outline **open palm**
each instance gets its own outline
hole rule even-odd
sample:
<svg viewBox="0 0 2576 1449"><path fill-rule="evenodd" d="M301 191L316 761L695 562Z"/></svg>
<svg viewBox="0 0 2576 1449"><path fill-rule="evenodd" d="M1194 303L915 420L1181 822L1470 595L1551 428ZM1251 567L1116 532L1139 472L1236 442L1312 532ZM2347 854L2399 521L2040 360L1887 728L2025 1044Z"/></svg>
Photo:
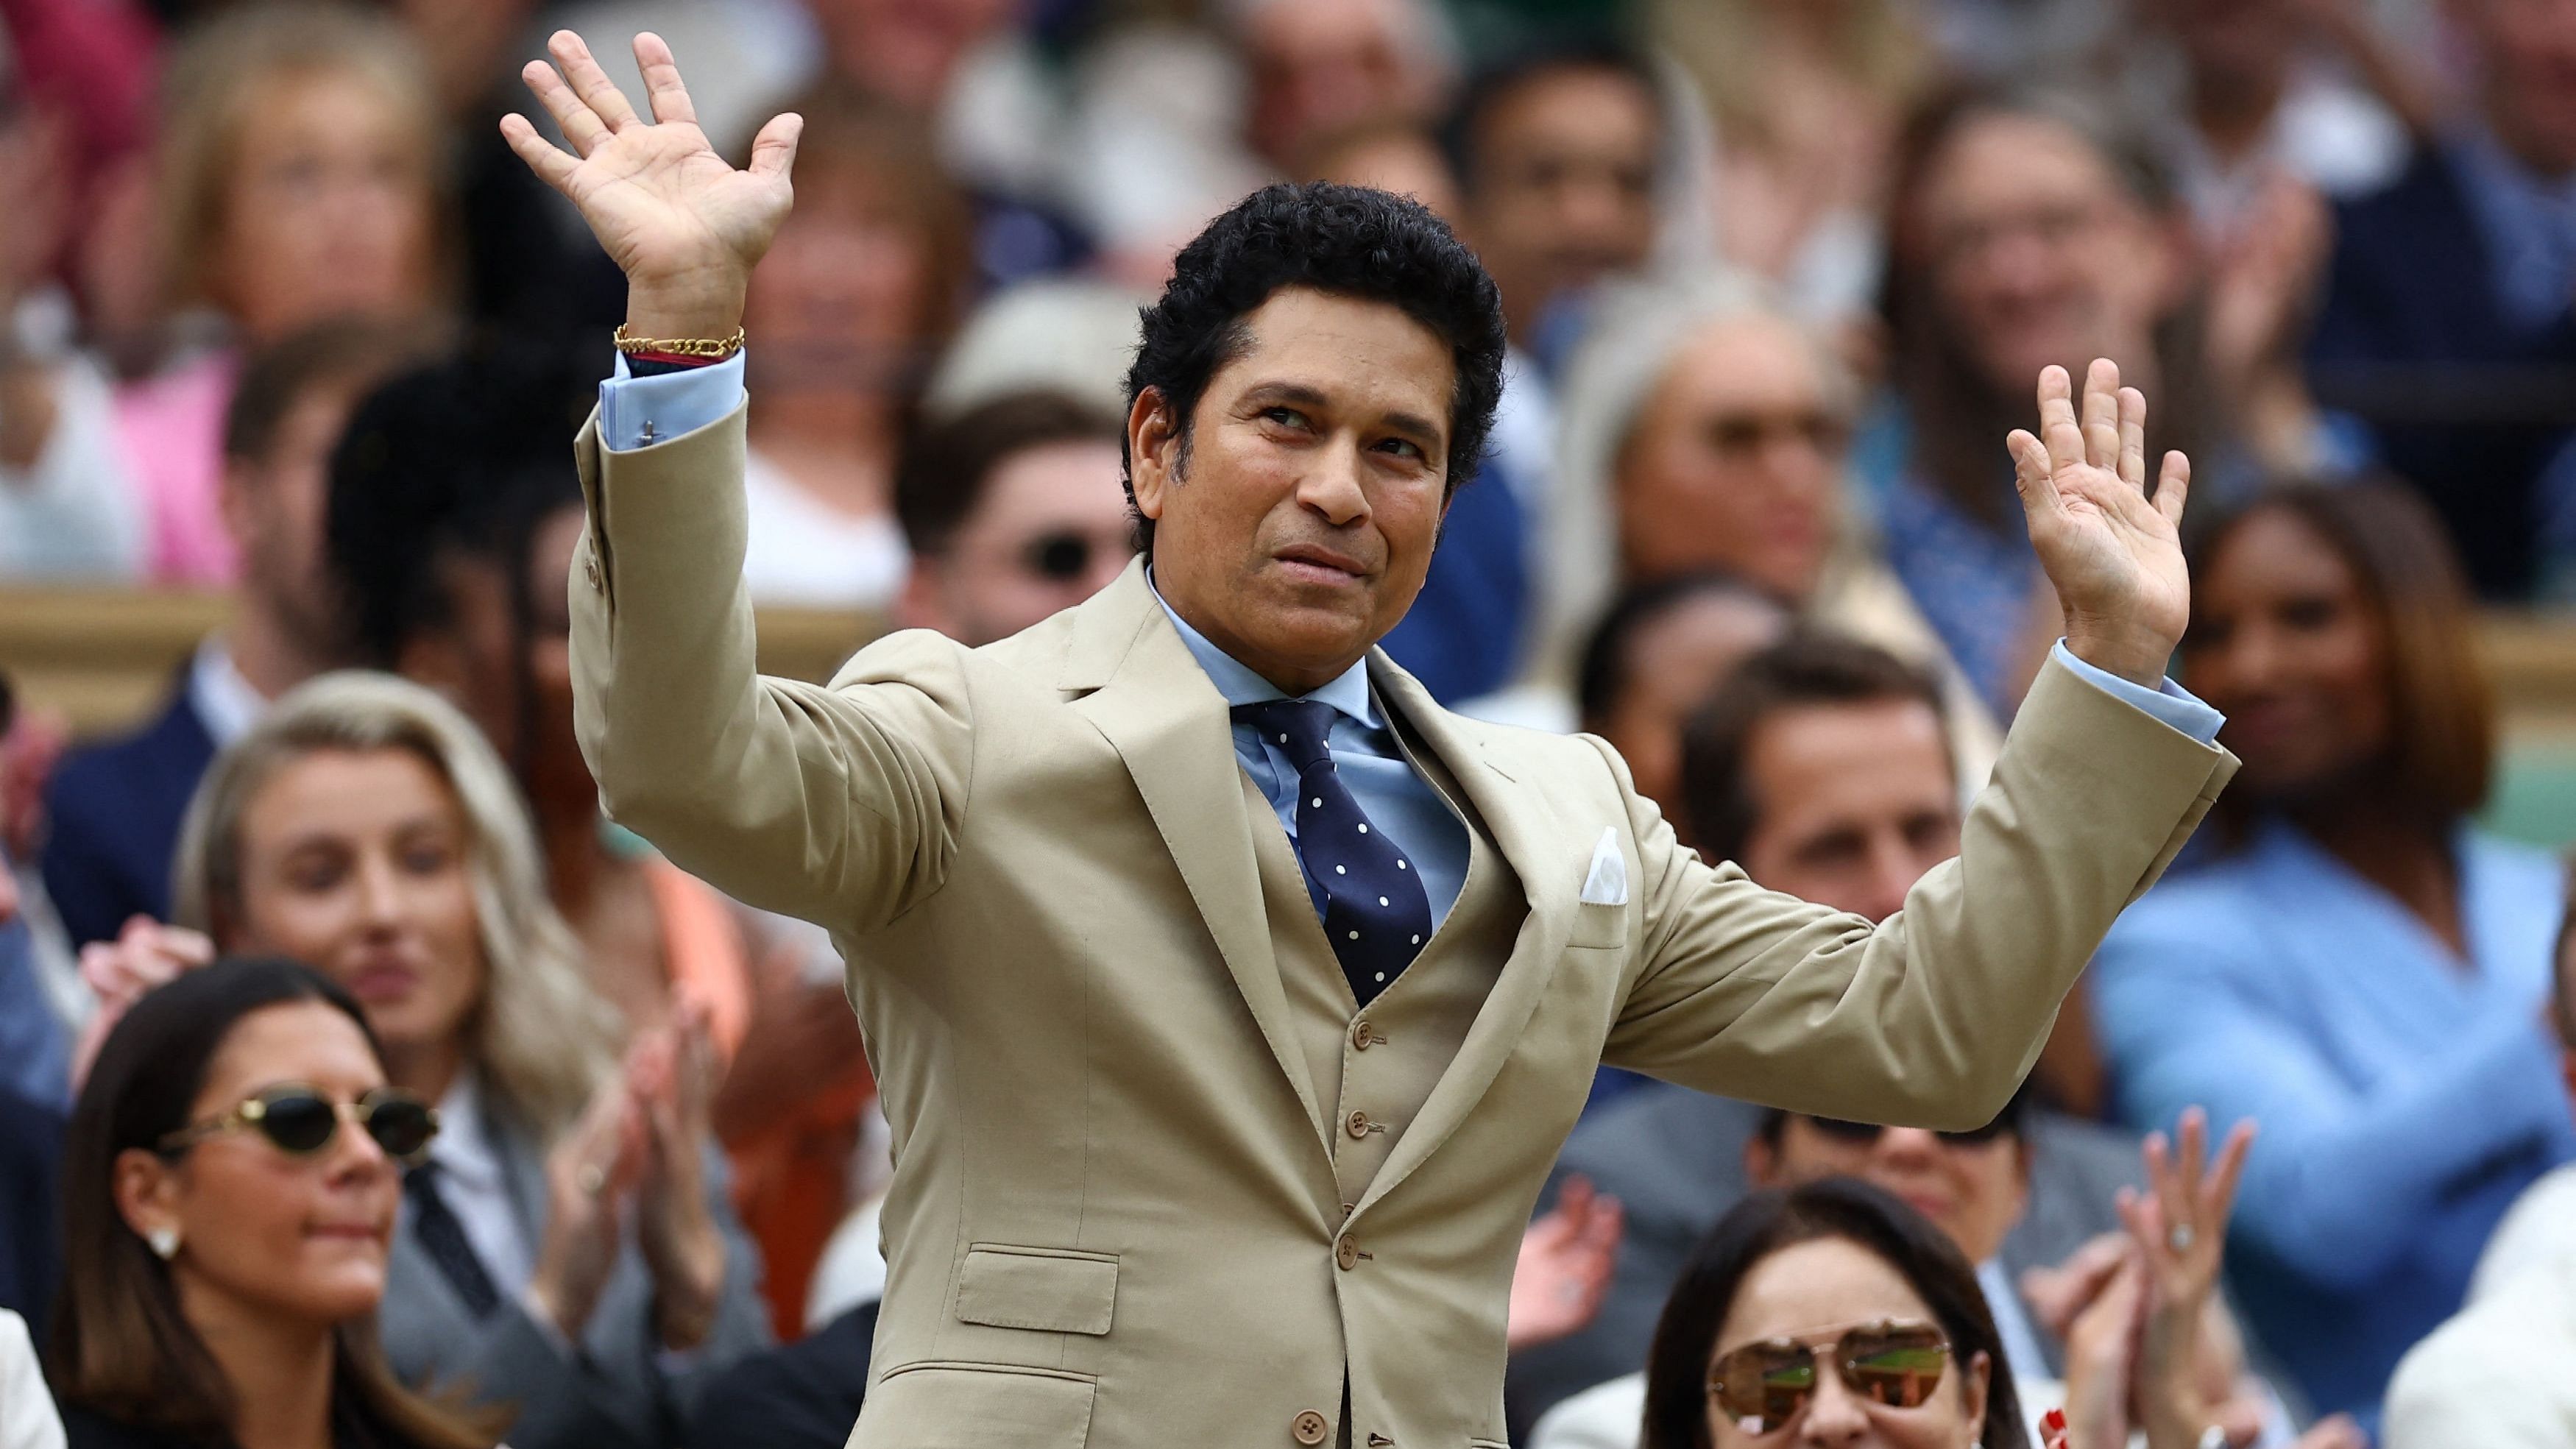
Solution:
<svg viewBox="0 0 2576 1449"><path fill-rule="evenodd" d="M2116 364L2096 359L2086 378L2080 423L2067 371L2053 365L2042 370L2038 385L2040 434L2016 429L2007 440L2034 550L2066 611L2069 646L2088 662L2147 684L2162 676L2164 661L2181 638L2189 613L2189 582L2177 533L2189 486L2189 460L2178 451L2165 454L2155 492L2148 493L2145 445L2146 402L2140 390L2121 386Z"/></svg>
<svg viewBox="0 0 2576 1449"><path fill-rule="evenodd" d="M704 290L709 296L736 296L791 208L789 176L802 119L790 113L774 118L757 134L748 168L736 169L717 153L695 121L694 110L669 47L653 33L637 35L633 45L654 119L641 118L577 35L558 30L547 45L555 64L532 60L522 77L560 127L573 153L550 143L521 115L511 114L500 123L507 142L538 176L572 202L633 285Z"/></svg>

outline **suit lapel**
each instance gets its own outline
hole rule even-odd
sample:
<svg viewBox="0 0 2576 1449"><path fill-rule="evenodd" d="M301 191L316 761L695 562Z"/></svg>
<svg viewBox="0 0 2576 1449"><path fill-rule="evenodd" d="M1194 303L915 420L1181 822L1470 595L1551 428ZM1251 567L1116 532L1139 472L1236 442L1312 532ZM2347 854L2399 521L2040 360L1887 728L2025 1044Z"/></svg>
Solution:
<svg viewBox="0 0 2576 1449"><path fill-rule="evenodd" d="M1535 797L1494 764L1468 730L1380 651L1371 651L1371 678L1401 723L1447 767L1524 890L1528 911L1513 949L1459 1051L1370 1184L1360 1210L1387 1194L1453 1133L1488 1090L1523 1033L1558 966L1573 922L1574 901L1592 842L1544 810Z"/></svg>
<svg viewBox="0 0 2576 1449"><path fill-rule="evenodd" d="M1150 593L1139 564L1084 606L1060 684L1069 689L1094 691L1073 703L1116 748L1278 1067L1288 1077L1320 1145L1329 1145L1328 1129L1305 1070L1268 932L1247 808L1225 703Z"/></svg>

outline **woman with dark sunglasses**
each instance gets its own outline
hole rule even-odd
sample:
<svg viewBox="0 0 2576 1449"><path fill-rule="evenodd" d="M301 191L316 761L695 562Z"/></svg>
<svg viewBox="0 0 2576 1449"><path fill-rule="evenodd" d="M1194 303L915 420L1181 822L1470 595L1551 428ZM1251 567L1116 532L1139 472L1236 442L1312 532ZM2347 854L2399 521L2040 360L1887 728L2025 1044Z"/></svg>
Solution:
<svg viewBox="0 0 2576 1449"><path fill-rule="evenodd" d="M398 1164L425 1152L438 1126L433 1108L389 1085L377 1040L347 991L307 968L282 961L231 959L184 975L140 998L104 1040L72 1117L64 1167L65 1274L47 1353L71 1449L237 1446L241 1449L489 1449L494 1439L403 1390L385 1364L374 1336L400 1193Z"/></svg>
<svg viewBox="0 0 2576 1449"><path fill-rule="evenodd" d="M2025 1449L2029 1442L2010 1370L1974 1271L1941 1231L1898 1199L1854 1179L1830 1179L1788 1191L1757 1192L1728 1214L1702 1243L1669 1300L1648 1357L1643 1449L1766 1449L1828 1444L1847 1449Z"/></svg>

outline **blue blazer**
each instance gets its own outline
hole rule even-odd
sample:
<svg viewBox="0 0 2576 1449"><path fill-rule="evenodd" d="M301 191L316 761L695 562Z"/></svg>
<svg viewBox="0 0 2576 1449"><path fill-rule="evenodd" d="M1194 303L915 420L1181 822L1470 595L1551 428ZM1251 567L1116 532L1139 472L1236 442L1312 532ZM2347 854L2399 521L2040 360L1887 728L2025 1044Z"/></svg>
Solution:
<svg viewBox="0 0 2576 1449"><path fill-rule="evenodd" d="M2535 581L2541 516L2533 485L2556 453L2576 437L2568 424L2576 419L2576 310L2562 308L2550 326L2536 332L2511 320L2501 303L2490 249L2449 152L2438 145L2421 148L2405 172L2389 188L2338 207L2336 248L2309 356L2312 385L2320 402L2368 424L2383 464L2418 487L2445 521L2481 594L2504 598L2525 597Z"/></svg>
<svg viewBox="0 0 2576 1449"><path fill-rule="evenodd" d="M128 918L139 913L165 920L169 912L173 857L182 816L215 752L214 740L192 704L184 670L172 698L157 717L135 733L70 753L57 767L46 794L49 831L40 864L46 888L75 946L112 938Z"/></svg>

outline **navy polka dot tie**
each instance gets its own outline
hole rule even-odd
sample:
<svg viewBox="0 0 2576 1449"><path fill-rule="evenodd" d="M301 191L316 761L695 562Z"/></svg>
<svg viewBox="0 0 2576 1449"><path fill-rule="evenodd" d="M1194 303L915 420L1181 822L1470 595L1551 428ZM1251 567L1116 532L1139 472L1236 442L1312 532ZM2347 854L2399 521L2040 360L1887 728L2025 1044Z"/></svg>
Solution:
<svg viewBox="0 0 2576 1449"><path fill-rule="evenodd" d="M1403 849L1377 829L1339 779L1326 740L1334 709L1321 701L1282 701L1235 706L1233 720L1253 727L1284 753L1299 771L1295 842L1307 880L1323 900L1323 926L1359 1004L1366 1005L1411 962L1433 930L1427 891Z"/></svg>

